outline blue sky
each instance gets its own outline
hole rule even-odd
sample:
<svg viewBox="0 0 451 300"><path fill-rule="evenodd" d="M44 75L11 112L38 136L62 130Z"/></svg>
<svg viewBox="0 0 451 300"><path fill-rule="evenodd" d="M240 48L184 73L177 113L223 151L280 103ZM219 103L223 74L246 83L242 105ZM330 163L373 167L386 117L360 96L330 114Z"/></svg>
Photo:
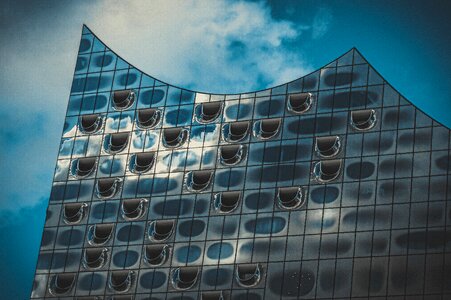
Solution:
<svg viewBox="0 0 451 300"><path fill-rule="evenodd" d="M407 98L427 113L449 127L451 126L451 41L450 4L445 1L248 1L132 1L47 1L3 0L0 9L0 88L1 92L0 123L0 164L5 172L1 172L0 207L0 257L1 295L7 299L26 299L29 295L42 232L46 209L72 78L82 26L84 22L109 46L125 59L147 73L166 82L192 89L209 92L235 93L264 88L300 77L320 67L355 46L384 77Z"/></svg>

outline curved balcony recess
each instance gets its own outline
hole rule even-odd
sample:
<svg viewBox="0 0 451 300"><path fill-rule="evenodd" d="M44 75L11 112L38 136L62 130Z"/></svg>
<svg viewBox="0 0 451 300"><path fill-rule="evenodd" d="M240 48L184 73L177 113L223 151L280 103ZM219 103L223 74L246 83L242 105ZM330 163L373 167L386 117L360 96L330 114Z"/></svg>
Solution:
<svg viewBox="0 0 451 300"><path fill-rule="evenodd" d="M352 111L351 114L351 126L355 129L359 131L364 131L369 130L375 126L377 118L376 117L376 111L374 110L360 110L358 111Z"/></svg>
<svg viewBox="0 0 451 300"><path fill-rule="evenodd" d="M114 109L120 111L125 110L132 106L135 101L136 95L134 91L132 90L121 90L117 91L114 91L112 96L113 106Z"/></svg>
<svg viewBox="0 0 451 300"><path fill-rule="evenodd" d="M101 129L103 124L103 120L101 116L97 114L90 114L88 115L81 115L79 118L79 128L82 133L88 134L92 134L97 132Z"/></svg>
<svg viewBox="0 0 451 300"><path fill-rule="evenodd" d="M317 162L314 166L313 173L314 176L319 183L325 183L330 182L336 179L337 179L340 174L342 166L342 160L338 159L336 160L326 160Z"/></svg>
<svg viewBox="0 0 451 300"><path fill-rule="evenodd" d="M171 282L173 287L178 290L187 290L191 288L196 284L199 274L199 268L197 267L180 267L172 271L172 278Z"/></svg>
<svg viewBox="0 0 451 300"><path fill-rule="evenodd" d="M142 129L152 129L156 127L159 123L161 119L161 111L157 109L153 109L149 108L151 109L143 109L137 110L137 126Z"/></svg>

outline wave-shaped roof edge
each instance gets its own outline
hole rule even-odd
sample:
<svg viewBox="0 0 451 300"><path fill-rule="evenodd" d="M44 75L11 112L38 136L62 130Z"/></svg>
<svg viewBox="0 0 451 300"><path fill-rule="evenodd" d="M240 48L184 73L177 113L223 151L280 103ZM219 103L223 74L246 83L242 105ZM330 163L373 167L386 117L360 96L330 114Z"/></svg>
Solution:
<svg viewBox="0 0 451 300"><path fill-rule="evenodd" d="M353 66L355 63L356 54L362 65L366 63L382 80L383 83L391 87L400 97L400 101L404 101L411 105L438 124L448 129L450 128L434 118L429 114L421 109L409 100L383 77L369 62L355 46L333 60L309 73L284 83L270 87L267 87L263 89L245 92L225 94L227 93L217 93L194 90L174 85L158 79L155 77L148 74L127 61L120 55L109 47L85 24L83 24L81 37L86 34L91 34L95 38L109 51L110 51L130 66L143 74L165 85L190 92L208 95L222 96L231 95L245 95L258 93L293 83L299 80L307 77L328 67L335 62L338 62L342 58L353 53Z"/></svg>

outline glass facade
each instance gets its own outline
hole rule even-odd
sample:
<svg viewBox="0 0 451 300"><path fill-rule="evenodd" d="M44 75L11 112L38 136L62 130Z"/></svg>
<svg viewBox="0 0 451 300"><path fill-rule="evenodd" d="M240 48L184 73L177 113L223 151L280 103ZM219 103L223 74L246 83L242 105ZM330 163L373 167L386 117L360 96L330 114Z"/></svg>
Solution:
<svg viewBox="0 0 451 300"><path fill-rule="evenodd" d="M451 227L450 130L430 118L405 99L371 67L355 48L319 70L286 84L251 93L223 95L200 93L172 86L147 75L129 64L104 45L88 28L84 26L59 152L31 298L90 299L343 299L355 298L440 299L451 297Z"/></svg>

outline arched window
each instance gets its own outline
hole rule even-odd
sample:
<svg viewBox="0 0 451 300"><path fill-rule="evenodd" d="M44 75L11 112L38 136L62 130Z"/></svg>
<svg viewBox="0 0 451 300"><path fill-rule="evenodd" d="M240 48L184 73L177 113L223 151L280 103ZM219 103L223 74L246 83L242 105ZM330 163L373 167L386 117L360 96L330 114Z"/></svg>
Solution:
<svg viewBox="0 0 451 300"><path fill-rule="evenodd" d="M128 221L132 221L140 219L145 213L146 211L146 205L148 201L147 199L127 199L122 201L121 210L121 214L123 219Z"/></svg>
<svg viewBox="0 0 451 300"><path fill-rule="evenodd" d="M148 234L148 236L151 241L160 242L164 241L169 239L173 233L175 225L175 221L173 220L157 220L149 223Z"/></svg>
<svg viewBox="0 0 451 300"><path fill-rule="evenodd" d="M193 287L196 283L198 278L199 272L199 268L197 267L179 267L172 271L172 284L175 289L182 290L187 290Z"/></svg>
<svg viewBox="0 0 451 300"><path fill-rule="evenodd" d="M167 128L163 129L163 145L167 148L175 148L179 147L184 144L188 137L188 130L184 128L179 127L177 128Z"/></svg>
<svg viewBox="0 0 451 300"><path fill-rule="evenodd" d="M97 114L91 114L87 115L81 115L79 118L79 128L82 133L89 134L95 133L99 131L102 127L103 121L101 116Z"/></svg>
<svg viewBox="0 0 451 300"><path fill-rule="evenodd" d="M66 224L71 225L75 224L80 223L86 214L86 211L88 207L88 204L84 203L77 202L75 203L70 203L64 204L63 216L63 220Z"/></svg>
<svg viewBox="0 0 451 300"><path fill-rule="evenodd" d="M115 154L120 152L124 150L127 147L129 138L129 133L125 132L126 133L114 133L110 134L105 137L105 151L111 154Z"/></svg>
<svg viewBox="0 0 451 300"><path fill-rule="evenodd" d="M144 152L140 153L137 153L132 155L129 163L130 171L136 174L140 174L148 172L152 167L154 164L156 156L155 152Z"/></svg>
<svg viewBox="0 0 451 300"><path fill-rule="evenodd" d="M351 126L355 129L359 131L363 131L368 130L374 127L376 123L376 111L374 110L360 110L356 111L352 111L351 114Z"/></svg>
<svg viewBox="0 0 451 300"><path fill-rule="evenodd" d="M277 204L281 209L290 210L295 209L300 207L304 204L305 200L305 193L303 188L301 187L282 187L278 189L277 198Z"/></svg>
<svg viewBox="0 0 451 300"><path fill-rule="evenodd" d="M149 265L154 266L159 266L163 265L166 261L168 257L170 249L169 245L163 244L158 244L156 245L146 245L145 250L145 260Z"/></svg>
<svg viewBox="0 0 451 300"><path fill-rule="evenodd" d="M101 178L97 180L96 191L97 197L101 199L106 199L114 197L115 195L118 191L120 187L121 179L119 178Z"/></svg>
<svg viewBox="0 0 451 300"><path fill-rule="evenodd" d="M137 111L137 124L139 128L144 129L151 129L156 127L160 121L161 117L161 111L157 109L154 109L150 108L148 109L141 109Z"/></svg>
<svg viewBox="0 0 451 300"><path fill-rule="evenodd" d="M119 270L115 271L111 271L110 276L108 282L108 284L111 290L122 293L128 292L133 284L134 276L134 271L126 270Z"/></svg>
<svg viewBox="0 0 451 300"><path fill-rule="evenodd" d="M72 290L75 283L76 275L75 273L60 273L52 276L51 280L49 282L49 290L52 295L57 296L65 295L69 294L71 290Z"/></svg>
<svg viewBox="0 0 451 300"><path fill-rule="evenodd" d="M114 228L114 224L110 223L105 223L107 224L99 224L91 225L88 230L87 238L90 245L103 245L107 243L110 239Z"/></svg>
<svg viewBox="0 0 451 300"><path fill-rule="evenodd" d="M186 186L189 191L194 192L200 192L206 189L207 189L210 184L213 177L213 171L211 170L201 170L203 171L197 170L199 171L191 171L187 173L186 178Z"/></svg>
<svg viewBox="0 0 451 300"><path fill-rule="evenodd" d="M95 158L97 157L88 157L86 158L82 158L74 159L71 164L71 175L77 178L83 178L87 177L92 174L95 169L97 159Z"/></svg>
<svg viewBox="0 0 451 300"><path fill-rule="evenodd" d="M237 191L226 191L228 192L223 192L215 194L214 197L214 208L217 212L222 213L230 213L235 210L238 206L240 202L241 198L241 192Z"/></svg>
<svg viewBox="0 0 451 300"><path fill-rule="evenodd" d="M254 134L256 137L264 140L272 138L276 136L279 132L281 123L281 119L277 118L278 119L267 119L259 120L254 123Z"/></svg>
<svg viewBox="0 0 451 300"><path fill-rule="evenodd" d="M260 265L258 264L239 264L241 265L237 265L236 269L235 278L237 282L240 286L245 287L247 288L256 286L260 282L262 275L262 270Z"/></svg>
<svg viewBox="0 0 451 300"><path fill-rule="evenodd" d="M132 106L135 100L136 96L134 91L132 90L122 90L118 91L114 91L112 99L113 101L113 105L114 109L120 111L125 110Z"/></svg>
<svg viewBox="0 0 451 300"><path fill-rule="evenodd" d="M244 140L248 134L249 128L249 122L247 121L239 121L241 122L228 123L224 125L222 131L224 140L228 142L238 142Z"/></svg>
<svg viewBox="0 0 451 300"><path fill-rule="evenodd" d="M221 114L222 104L221 102L210 102L206 103L202 103L196 106L195 111L196 120L200 123L210 123L216 120L219 116Z"/></svg>
<svg viewBox="0 0 451 300"><path fill-rule="evenodd" d="M313 101L313 97L311 93L299 93L295 94L292 94L288 96L288 100L287 107L289 111L297 114L301 114L304 113L309 110L311 106Z"/></svg>
<svg viewBox="0 0 451 300"><path fill-rule="evenodd" d="M342 160L327 160L323 161L320 161L316 163L314 167L313 174L317 181L321 183L325 183L330 182L336 179L337 179L340 174L342 162Z"/></svg>
<svg viewBox="0 0 451 300"><path fill-rule="evenodd" d="M341 141L339 136L329 136L327 137L317 137L315 141L315 150L317 154L321 157L328 158L332 157L338 154L340 150L341 145Z"/></svg>
<svg viewBox="0 0 451 300"><path fill-rule="evenodd" d="M88 248L84 250L84 253L82 263L85 269L99 269L103 267L107 261L108 257L108 249L106 248Z"/></svg>
<svg viewBox="0 0 451 300"><path fill-rule="evenodd" d="M219 153L220 163L227 166L235 165L241 162L245 155L245 150L244 145L240 145L238 144L236 145L226 145L220 146L219 151Z"/></svg>

